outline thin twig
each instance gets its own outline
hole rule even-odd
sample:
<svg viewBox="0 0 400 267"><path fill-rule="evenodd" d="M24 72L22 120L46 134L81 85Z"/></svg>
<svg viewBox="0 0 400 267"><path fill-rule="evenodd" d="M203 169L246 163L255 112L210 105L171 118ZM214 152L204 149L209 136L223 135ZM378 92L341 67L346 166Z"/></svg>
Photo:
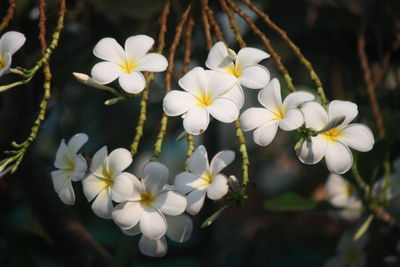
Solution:
<svg viewBox="0 0 400 267"><path fill-rule="evenodd" d="M214 16L214 14L213 10L209 8L208 4L208 0L205 1L205 7L204 7L208 17L210 23L213 28L216 37L218 41L221 41L225 43L226 45L226 42L223 36L222 30L221 29Z"/></svg>
<svg viewBox="0 0 400 267"><path fill-rule="evenodd" d="M203 25L204 35L205 37L207 50L210 50L212 47L212 40L210 30L210 24L209 22L207 13L206 8L208 0L202 0L201 3L201 16Z"/></svg>
<svg viewBox="0 0 400 267"><path fill-rule="evenodd" d="M192 43L192 33L195 22L192 14L189 18L187 25L186 30L184 34L184 58L183 62L182 75L186 73L187 72L189 68L191 55Z"/></svg>
<svg viewBox="0 0 400 267"><path fill-rule="evenodd" d="M231 0L226 0L229 5L231 6L235 13L236 13L245 20L245 21L256 35L259 36L263 43L266 48L271 55L278 67L278 68L283 75L289 90L292 92L296 90L292 82L292 79L287 70L283 64L280 57L273 47L272 46L269 39L266 36L253 22L250 16L248 15L242 10Z"/></svg>
<svg viewBox="0 0 400 267"><path fill-rule="evenodd" d="M175 29L175 33L173 41L169 50L168 59L168 67L166 72L165 81L165 93L171 92L171 83L172 75L174 68L174 63L175 55L176 51L181 39L183 27L188 18L192 5L192 3L190 3L182 15L181 19L179 23ZM161 149L164 137L166 133L168 120L168 116L164 112L160 123L160 129L158 133L156 141L154 145L154 150L153 155L151 160L153 161L157 159L161 152Z"/></svg>
<svg viewBox="0 0 400 267"><path fill-rule="evenodd" d="M242 48L246 47L246 44L244 40L241 35L240 29L237 24L235 20L233 12L231 10L226 3L226 1L224 0L219 0L221 6L227 15L229 20L230 26L235 35L235 38L240 47Z"/></svg>
<svg viewBox="0 0 400 267"><path fill-rule="evenodd" d="M0 25L0 32L4 30L6 28L13 17L15 12L16 6L16 0L9 0L9 7L8 7L6 15L4 16Z"/></svg>
<svg viewBox="0 0 400 267"><path fill-rule="evenodd" d="M306 59L297 45L293 43L293 41L288 37L287 33L278 26L270 19L269 15L265 13L261 10L256 7L250 0L240 0L244 3L253 11L259 16L274 30L278 33L281 37L289 46L300 61L305 67L309 73L311 78L314 82L317 88L317 91L320 96L322 105L327 107L328 102L323 89L322 83L319 77L316 73L310 61Z"/></svg>

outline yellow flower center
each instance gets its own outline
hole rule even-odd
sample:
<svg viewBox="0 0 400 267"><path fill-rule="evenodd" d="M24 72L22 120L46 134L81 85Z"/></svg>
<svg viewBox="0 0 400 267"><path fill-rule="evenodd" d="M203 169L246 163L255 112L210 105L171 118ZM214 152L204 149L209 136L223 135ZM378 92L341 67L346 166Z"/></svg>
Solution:
<svg viewBox="0 0 400 267"><path fill-rule="evenodd" d="M225 71L228 73L232 75L233 75L238 78L242 75L241 68L239 66L235 66L233 67L227 67L226 66Z"/></svg>
<svg viewBox="0 0 400 267"><path fill-rule="evenodd" d="M0 55L0 69L3 69L5 66L6 65L2 55Z"/></svg>
<svg viewBox="0 0 400 267"><path fill-rule="evenodd" d="M114 183L114 178L112 173L108 171L107 171L105 167L103 167L103 180L106 187L111 187Z"/></svg>
<svg viewBox="0 0 400 267"><path fill-rule="evenodd" d="M202 108L204 108L212 105L213 101L212 95L209 93L203 93L198 95L197 96L197 105Z"/></svg>
<svg viewBox="0 0 400 267"><path fill-rule="evenodd" d="M285 110L281 109L278 108L274 110L275 118L273 119L277 120L280 120L284 118L284 111Z"/></svg>
<svg viewBox="0 0 400 267"><path fill-rule="evenodd" d="M120 64L122 71L128 74L130 73L138 67L136 62L133 61L129 59L128 58L125 62L121 62Z"/></svg>
<svg viewBox="0 0 400 267"><path fill-rule="evenodd" d="M204 172L201 176L201 177L203 181L202 185L210 185L213 181L213 176L212 174L208 172Z"/></svg>
<svg viewBox="0 0 400 267"><path fill-rule="evenodd" d="M359 260L360 256L360 255L356 248L352 247L346 252L346 257L347 263L355 263Z"/></svg>
<svg viewBox="0 0 400 267"><path fill-rule="evenodd" d="M151 207L154 202L155 202L156 198L151 192L147 191L145 192L144 192L140 195L141 197L140 203L145 206L147 207Z"/></svg>
<svg viewBox="0 0 400 267"><path fill-rule="evenodd" d="M341 132L337 128L333 128L328 131L324 133L323 132L323 137L324 137L329 140L327 141L335 142L337 138L339 138L341 136Z"/></svg>
<svg viewBox="0 0 400 267"><path fill-rule="evenodd" d="M354 192L354 191L353 187L349 184L348 184L345 189L347 196L351 196Z"/></svg>

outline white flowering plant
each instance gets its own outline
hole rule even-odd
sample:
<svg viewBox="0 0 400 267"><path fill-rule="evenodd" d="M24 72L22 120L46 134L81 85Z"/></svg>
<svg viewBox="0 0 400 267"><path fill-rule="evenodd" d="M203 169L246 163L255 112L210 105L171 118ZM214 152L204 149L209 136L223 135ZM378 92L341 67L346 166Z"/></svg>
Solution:
<svg viewBox="0 0 400 267"><path fill-rule="evenodd" d="M18 128L18 137L29 132L24 140L11 142L11 149L4 149L4 156L0 161L0 183L19 172L27 177L35 172L24 167L24 162L31 163L43 153L51 154L52 164L46 172L51 199L40 198L42 202L31 206L50 217L61 216L46 206L51 203L63 211L67 204L86 224L69 218L54 220L108 263L118 267L126 256L127 243L136 244L137 250L147 257L164 257L188 250L196 250L192 242L201 242L203 228L220 229L238 219L246 238L262 238L258 231L272 226L276 218L278 240L302 216L321 215L326 225L318 238L344 232L335 253L327 253L325 266L367 266L378 262L363 251L383 241L400 227L398 203L400 192L398 154L397 145L400 135L388 133L399 128L385 119L394 110L381 99L387 96L377 90L389 63L383 62L381 74L368 64L364 33L359 35L357 50L366 88L365 93L331 90L328 81L289 37L269 16L251 0L185 1L160 0L160 9L151 16L159 19L147 32L135 25L134 30L105 31L89 44L82 34L81 26L66 22L80 12L78 8L68 16L66 0L61 0L50 40L46 35L47 9L47 0L41 0L30 16L39 21L39 39L41 54L35 53L26 60L32 67L18 67L21 58L31 52L32 41L26 30L15 31L10 23L16 7L15 1L10 0L10 6L0 26L0 97L7 97L21 88L42 82L41 98L31 127ZM53 77L63 76L57 69L57 56L72 48L58 47L64 35L72 34L86 44L83 58L72 57L61 63L70 66L67 76L76 78L63 84ZM108 236L120 237L122 249L103 240L89 227L103 223L114 232ZM40 191L40 183L23 181L22 187L28 198ZM63 239L53 230L40 234L57 247ZM300 75L286 54L290 50L309 75ZM71 99L60 101L59 92L54 89L61 85L71 90ZM400 263L400 258L388 249L380 262ZM55 131L65 132L69 139L43 141ZM385 61L400 47L396 38ZM271 39L264 26L274 31L281 40ZM304 220L304 225L315 227L319 222L316 216L312 222ZM253 210L262 210L262 216L250 219ZM293 216L296 220L278 221L281 216ZM230 238L215 238L223 241L229 249ZM110 21L123 23L121 18L110 16ZM19 114L3 113L12 119ZM10 131L5 123L3 132ZM44 228L47 223L39 216ZM282 50L282 45L287 45L288 51ZM105 28L113 26L99 23ZM37 98L28 105L38 103ZM7 26L11 30L2 33Z"/></svg>

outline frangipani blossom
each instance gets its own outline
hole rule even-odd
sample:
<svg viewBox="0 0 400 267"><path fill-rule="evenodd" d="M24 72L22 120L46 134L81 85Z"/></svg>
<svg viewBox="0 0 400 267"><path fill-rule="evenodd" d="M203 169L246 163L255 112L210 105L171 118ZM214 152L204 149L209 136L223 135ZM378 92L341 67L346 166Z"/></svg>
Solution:
<svg viewBox="0 0 400 267"><path fill-rule="evenodd" d="M131 195L133 190L132 179L133 175L127 172L123 172L132 162L132 157L129 151L123 148L114 149L107 157L107 148L105 145L93 156L90 168L91 174L83 180L83 190L86 197L89 202L95 198L92 207L93 212L98 216L105 219L110 219L113 206L111 201L120 202L127 200Z"/></svg>
<svg viewBox="0 0 400 267"><path fill-rule="evenodd" d="M206 62L207 67L215 71L227 73L233 76L237 79L237 82L233 88L224 96L234 99L237 104L239 109L244 105L244 94L240 85L253 89L259 89L264 87L268 82L270 78L270 74L266 68L258 63L264 59L269 58L269 54L259 49L248 47L241 49L238 53L235 61L232 60L228 53L228 49L223 42L219 41L213 46L208 55Z"/></svg>
<svg viewBox="0 0 400 267"><path fill-rule="evenodd" d="M72 181L78 181L82 179L85 175L87 168L87 163L81 154L76 154L81 148L88 140L88 136L84 133L80 133L73 136L67 144L63 138L61 142L56 154L56 159L53 165L60 170L52 171L51 173L54 189L57 193L60 198L65 204L72 205L75 203L75 196L74 191L72 185Z"/></svg>
<svg viewBox="0 0 400 267"><path fill-rule="evenodd" d="M136 35L128 38L125 42L125 50L120 46L114 38L103 38L97 43L93 51L95 56L106 61L98 63L92 68L91 75L96 82L100 84L108 84L118 78L122 89L129 93L136 94L141 92L145 88L146 80L140 71L159 72L165 71L168 65L167 59L163 56L157 53L148 53L155 41L150 37L145 35Z"/></svg>
<svg viewBox="0 0 400 267"><path fill-rule="evenodd" d="M166 255L167 251L167 247L166 236L173 241L181 243L186 242L190 238L193 228L193 224L192 220L187 214L182 214L177 216L165 216L167 223L167 230L164 236L160 238L156 239L149 239L146 235L142 235L139 242L139 248L142 253L147 256L154 257L161 257ZM141 233L140 228L138 224L132 228L127 230L123 230L124 233L131 236L136 235Z"/></svg>
<svg viewBox="0 0 400 267"><path fill-rule="evenodd" d="M187 212L192 215L196 215L201 209L204 203L206 194L210 199L215 200L220 199L227 194L229 188L228 183L228 178L220 172L223 169L233 161L235 157L235 153L233 151L225 150L221 151L215 155L209 164L207 152L204 146L201 145L194 151L189 160L189 172L183 172L177 175L175 179L175 185L177 190L187 195Z"/></svg>
<svg viewBox="0 0 400 267"><path fill-rule="evenodd" d="M0 76L1 76L8 71L11 65L12 61L12 57L15 52L21 48L24 43L25 43L26 39L25 35L19 32L14 31L10 31L3 34L0 39Z"/></svg>
<svg viewBox="0 0 400 267"><path fill-rule="evenodd" d="M374 144L374 138L370 128L360 123L349 124L358 114L357 105L348 101L342 101L336 100L329 103L328 112L319 104L315 102L306 103L301 109L304 115L306 127L311 128L317 131L323 130L331 122L340 118L344 118L343 122L337 126L324 132L320 132L315 136L303 141L300 147L296 152L300 161L306 164L317 164L325 155L325 161L329 170L333 172L341 174L346 172L351 168L353 160L349 147L359 151L364 152L371 150Z"/></svg>
<svg viewBox="0 0 400 267"><path fill-rule="evenodd" d="M324 266L327 267L362 267L366 265L366 256L364 253L364 249L367 244L368 238L368 234L366 233L360 237L357 241L353 241L354 233L346 232L342 236L338 244L337 249L337 255L326 262Z"/></svg>
<svg viewBox="0 0 400 267"><path fill-rule="evenodd" d="M343 210L339 212L339 216L347 220L355 220L360 217L363 205L361 199L359 198L355 189L350 183L341 176L332 172L329 176L325 186L325 191L327 195L329 202L333 205L337 207L343 208Z"/></svg>
<svg viewBox="0 0 400 267"><path fill-rule="evenodd" d="M288 95L282 103L280 83L275 77L259 92L258 99L263 108L250 108L243 112L240 117L241 125L244 131L249 131L255 129L253 136L255 143L261 146L265 146L271 143L276 134L278 127L285 131L291 131L300 127L304 123L304 118L298 107L299 105L314 99L314 97L311 93L305 92L293 92Z"/></svg>
<svg viewBox="0 0 400 267"><path fill-rule="evenodd" d="M179 81L179 85L186 91L173 90L166 95L163 101L163 108L165 113L169 116L178 116L184 114L183 127L190 134L196 135L200 134L206 130L211 116L218 120L226 123L230 123L234 121L238 118L239 112L237 105L230 99L222 96L234 86L236 79L232 75L206 70L200 67L196 67L183 76Z"/></svg>
<svg viewBox="0 0 400 267"><path fill-rule="evenodd" d="M142 174L142 178L140 181L133 175L130 177L133 185L133 191L128 200L117 205L112 212L112 217L114 221L121 229L126 230L130 229L138 225L142 234L149 239L159 239L167 232L167 222L164 215L176 216L181 214L185 211L187 203L186 198L180 193L172 189L165 186L167 182L169 174L168 168L163 164L156 162L150 162L143 167Z"/></svg>

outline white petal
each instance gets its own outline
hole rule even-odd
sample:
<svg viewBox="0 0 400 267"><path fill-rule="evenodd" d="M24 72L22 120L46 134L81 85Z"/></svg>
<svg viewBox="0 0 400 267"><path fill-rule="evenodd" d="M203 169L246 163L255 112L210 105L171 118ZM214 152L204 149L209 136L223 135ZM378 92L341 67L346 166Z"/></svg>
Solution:
<svg viewBox="0 0 400 267"><path fill-rule="evenodd" d="M357 105L351 102L347 101L333 100L335 101L330 102L328 109L329 119L330 120L343 116L345 116L345 119L342 125L346 125L350 123L358 114L358 110Z"/></svg>
<svg viewBox="0 0 400 267"><path fill-rule="evenodd" d="M212 105L207 107L207 109L209 112L211 116L220 121L226 123L230 123L234 121L238 118L239 114L239 111L237 106L232 100L226 99L221 97L221 98L214 99Z"/></svg>
<svg viewBox="0 0 400 267"><path fill-rule="evenodd" d="M104 172L103 168L105 168L105 166L104 164L107 157L107 148L108 147L104 146L102 148L95 153L92 159L90 168L91 172L92 172L101 177L103 177L102 176Z"/></svg>
<svg viewBox="0 0 400 267"><path fill-rule="evenodd" d="M271 121L261 126L255 130L253 134L254 142L259 145L262 146L266 146L272 142L276 134L278 127L278 122L275 121Z"/></svg>
<svg viewBox="0 0 400 267"><path fill-rule="evenodd" d="M57 171L52 171L51 174L53 185L54 190L58 193L59 193L63 185L66 181L70 179L71 171L69 170L55 170Z"/></svg>
<svg viewBox="0 0 400 267"><path fill-rule="evenodd" d="M374 138L373 134L370 129L370 128L362 124L352 124L345 127L340 131L340 135L338 139L340 141L351 148L359 151L364 152L368 151L372 149L374 144Z"/></svg>
<svg viewBox="0 0 400 267"><path fill-rule="evenodd" d="M136 35L128 38L125 42L125 51L127 58L132 60L135 61L139 61L151 48L153 46L154 42L153 38L150 37L145 35Z"/></svg>
<svg viewBox="0 0 400 267"><path fill-rule="evenodd" d="M70 179L67 179L63 185L62 186L58 194L63 203L67 204L68 205L73 205L75 202L75 196L71 181Z"/></svg>
<svg viewBox="0 0 400 267"><path fill-rule="evenodd" d="M193 228L193 224L192 220L188 215L184 214L177 216L166 216L168 227L166 234L170 239L176 242L181 242L179 243L185 242L190 238Z"/></svg>
<svg viewBox="0 0 400 267"><path fill-rule="evenodd" d="M279 126L282 130L286 131L290 131L294 130L298 128L303 124L304 120L303 114L297 109L290 109L286 111L284 115L284 118L279 121Z"/></svg>
<svg viewBox="0 0 400 267"><path fill-rule="evenodd" d="M3 74L7 73L10 67L12 62L12 58L10 54L8 53L4 54L3 53L2 57L4 65L1 69L0 67L0 78Z"/></svg>
<svg viewBox="0 0 400 267"><path fill-rule="evenodd" d="M92 77L95 81L96 82L100 84L107 84L112 82L119 77L122 73L120 66L118 64L111 62L104 61L94 65L91 71L91 75Z"/></svg>
<svg viewBox="0 0 400 267"><path fill-rule="evenodd" d="M19 32L14 31L10 31L5 33L4 33L0 39L0 53L1 55L8 54L11 56L18 50L21 48L24 43L25 43L26 39L25 35Z"/></svg>
<svg viewBox="0 0 400 267"><path fill-rule="evenodd" d="M129 201L139 201L141 198L141 193L145 191L145 190L142 183L137 177L132 174L128 173L124 173L124 175L125 175L130 179L133 186L132 194L131 195L129 199Z"/></svg>
<svg viewBox="0 0 400 267"><path fill-rule="evenodd" d="M304 120L306 124L307 127L313 128L317 130L320 130L328 124L328 115L324 108L319 104L315 102L307 102L301 109L301 110L304 116Z"/></svg>
<svg viewBox="0 0 400 267"><path fill-rule="evenodd" d="M165 237L162 237L158 239L151 239L147 237L143 234L139 242L139 248L141 252L142 253L147 256L152 257L162 257L166 255L167 251L167 245Z"/></svg>
<svg viewBox="0 0 400 267"><path fill-rule="evenodd" d="M130 153L127 149L123 148L119 148L114 150L113 150L108 157L107 164L107 168L109 172L113 175L116 175L120 173L128 167L132 162L132 157Z"/></svg>
<svg viewBox="0 0 400 267"><path fill-rule="evenodd" d="M83 156L81 155L76 155L74 163L74 169L71 175L72 182L73 181L79 181L84 178L85 175L87 170L87 163Z"/></svg>
<svg viewBox="0 0 400 267"><path fill-rule="evenodd" d="M86 134L82 133L77 133L79 134L75 134L69 141L67 146L71 154L76 154L81 148L88 140L88 136Z"/></svg>
<svg viewBox="0 0 400 267"><path fill-rule="evenodd" d="M229 188L226 176L222 174L218 174L213 177L212 182L207 188L207 195L209 199L215 200L220 199L228 193Z"/></svg>
<svg viewBox="0 0 400 267"><path fill-rule="evenodd" d="M111 188L111 196L112 200L116 202L120 202L125 201L130 198L133 192L133 185L130 178L128 177L129 175L130 174L125 172L121 174L114 177L114 182Z"/></svg>
<svg viewBox="0 0 400 267"><path fill-rule="evenodd" d="M114 221L121 229L126 230L130 229L137 225L141 218L144 211L140 203L136 201L132 202L128 201L130 202L124 202L119 204L115 207L114 208L112 212L112 218Z"/></svg>
<svg viewBox="0 0 400 267"><path fill-rule="evenodd" d="M181 214L185 211L187 203L186 199L182 194L175 191L170 190L160 193L157 197L157 199L153 206L158 209L164 214L167 215L176 216Z"/></svg>
<svg viewBox="0 0 400 267"><path fill-rule="evenodd" d="M190 157L189 162L189 170L194 174L198 176L202 176L203 172L208 172L210 168L209 165L208 159L208 155L206 149L203 145L199 145L196 149L192 154Z"/></svg>
<svg viewBox="0 0 400 267"><path fill-rule="evenodd" d="M182 172L177 175L175 179L175 185L177 191L184 193L182 194L186 194L204 184L204 180L203 179L188 172Z"/></svg>
<svg viewBox="0 0 400 267"><path fill-rule="evenodd" d="M83 189L84 193L86 197L89 202L97 195L99 194L99 192L104 189L106 185L104 181L96 177L95 175L91 174L89 176L82 181Z"/></svg>
<svg viewBox="0 0 400 267"><path fill-rule="evenodd" d="M54 164L55 167L61 169L70 169L74 162L74 158L70 153L67 146L66 147L65 141L63 138L60 143L60 145L56 153L56 156Z"/></svg>
<svg viewBox="0 0 400 267"><path fill-rule="evenodd" d="M285 99L283 103L284 110L285 109L289 109L296 108L301 104L314 100L314 95L308 92L300 91L296 91L298 92L293 92L288 95Z"/></svg>
<svg viewBox="0 0 400 267"><path fill-rule="evenodd" d="M241 72L240 79L239 77L240 84L248 88L254 89L258 89L262 88L266 86L270 79L270 74L268 70L264 67L260 65L255 65L253 66L248 66L242 69Z"/></svg>
<svg viewBox="0 0 400 267"><path fill-rule="evenodd" d="M113 38L111 38L107 37L100 40L96 45L93 50L94 55L99 58L108 61L113 62L117 64L120 64L121 62L125 62L126 58L125 57L125 53L123 49L119 43Z"/></svg>
<svg viewBox="0 0 400 267"><path fill-rule="evenodd" d="M235 157L235 152L230 150L225 150L218 152L212 159L210 165L210 169L213 174L217 174L218 173L233 161Z"/></svg>
<svg viewBox="0 0 400 267"><path fill-rule="evenodd" d="M135 223L137 224L133 227L129 229L123 229L122 231L125 235L132 236L137 235L141 233L140 228L140 227L139 223Z"/></svg>
<svg viewBox="0 0 400 267"><path fill-rule="evenodd" d="M136 71L141 71L160 72L164 71L167 69L168 63L167 59L164 56L157 53L149 53L140 59L137 64L138 64Z"/></svg>
<svg viewBox="0 0 400 267"><path fill-rule="evenodd" d="M241 126L244 132L245 131L249 131L259 127L274 119L276 116L274 113L269 110L265 108L256 108L252 107L243 112L240 117Z"/></svg>
<svg viewBox="0 0 400 267"><path fill-rule="evenodd" d="M268 108L270 111L275 112L282 109L282 104L281 93L280 84L278 80L279 79L273 78L266 86L266 87L261 90L260 91L258 97L259 102L266 108Z"/></svg>
<svg viewBox="0 0 400 267"><path fill-rule="evenodd" d="M243 68L247 66L254 65L258 63L262 60L267 58L271 55L261 50L256 48L247 47L240 50L237 55L236 63L239 67Z"/></svg>
<svg viewBox="0 0 400 267"><path fill-rule="evenodd" d="M119 76L119 84L123 90L129 93L133 94L137 94L141 92L145 87L146 85L146 81L142 73L135 71L134 72L127 74L124 73Z"/></svg>
<svg viewBox="0 0 400 267"><path fill-rule="evenodd" d="M164 97L163 104L163 109L165 113L169 116L176 116L181 115L191 109L195 107L197 99L191 94L183 91L174 90L170 92Z"/></svg>
<svg viewBox="0 0 400 267"><path fill-rule="evenodd" d="M198 135L204 132L207 128L209 124L209 114L206 108L195 107L187 112L184 118L183 123L184 128L187 133L195 135Z"/></svg>
<svg viewBox="0 0 400 267"><path fill-rule="evenodd" d="M160 212L153 208L147 207L145 207L140 222L140 228L143 234L147 237L151 239L156 239L160 238L166 233L167 227L166 221L164 217Z"/></svg>
<svg viewBox="0 0 400 267"><path fill-rule="evenodd" d="M112 205L111 198L109 195L108 190L104 189L97 195L97 196L92 205L92 209L95 214L100 217L106 219L110 219L112 216L112 211L113 207Z"/></svg>
<svg viewBox="0 0 400 267"><path fill-rule="evenodd" d="M326 151L328 141L323 137L319 135L315 137L311 137L311 141L303 141L300 148L296 151L296 153L299 159L302 163L310 165L315 164L321 160L324 156Z"/></svg>
<svg viewBox="0 0 400 267"><path fill-rule="evenodd" d="M351 168L353 160L351 151L349 150L347 146L339 142L328 142L327 148L326 150L325 159L328 169L333 172L337 173L342 174L346 172Z"/></svg>
<svg viewBox="0 0 400 267"><path fill-rule="evenodd" d="M237 80L235 77L229 74L220 72L213 72L213 73L210 77L207 87L207 92L211 94L214 97L212 98L217 97L222 95L228 92L236 84Z"/></svg>
<svg viewBox="0 0 400 267"><path fill-rule="evenodd" d="M227 48L224 43L220 41L215 44L212 48L209 53L205 64L209 69L218 70L222 70L229 66L233 66L233 62L230 58L228 54Z"/></svg>
<svg viewBox="0 0 400 267"><path fill-rule="evenodd" d="M206 194L206 189L205 187L201 187L194 190L187 195L187 206L186 211L191 215L196 215L201 209L204 203L205 198Z"/></svg>
<svg viewBox="0 0 400 267"><path fill-rule="evenodd" d="M220 96L231 100L236 104L238 109L240 110L243 107L245 99L244 93L239 83L236 83L228 92Z"/></svg>
<svg viewBox="0 0 400 267"><path fill-rule="evenodd" d="M325 186L325 191L330 203L338 207L342 207L346 206L347 203L349 198L348 189L351 185L339 175L332 172L329 176Z"/></svg>
<svg viewBox="0 0 400 267"><path fill-rule="evenodd" d="M199 67L195 67L184 75L178 82L180 86L181 87L188 92L189 92L194 95L198 95L204 92L208 85L208 80L209 80L208 76L203 68Z"/></svg>
<svg viewBox="0 0 400 267"><path fill-rule="evenodd" d="M150 190L154 194L158 194L162 189L167 182L168 180L169 172L168 168L164 165L158 162L149 162L143 167L142 174L142 179L145 189L146 190Z"/></svg>

